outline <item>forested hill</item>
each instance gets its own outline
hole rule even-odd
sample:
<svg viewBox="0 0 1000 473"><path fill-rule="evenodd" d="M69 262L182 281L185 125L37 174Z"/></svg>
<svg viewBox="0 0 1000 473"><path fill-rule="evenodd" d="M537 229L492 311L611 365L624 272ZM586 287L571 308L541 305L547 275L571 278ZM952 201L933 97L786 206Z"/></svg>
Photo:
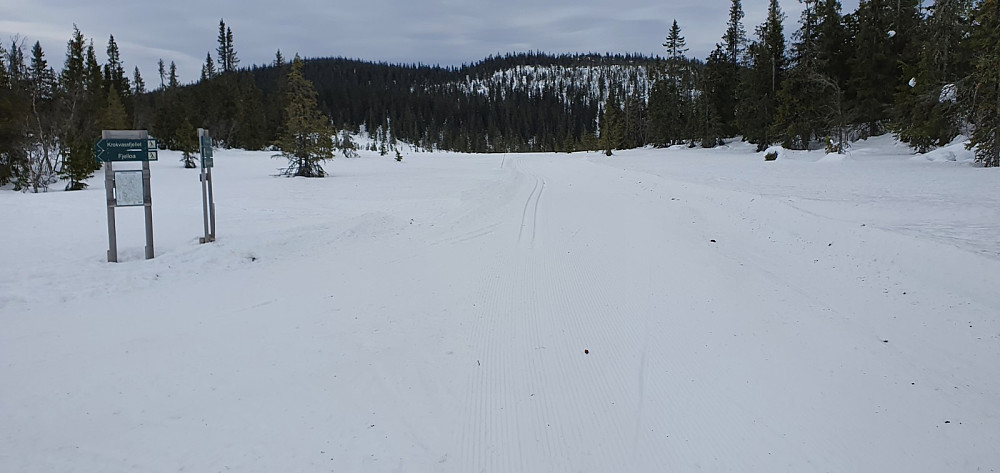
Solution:
<svg viewBox="0 0 1000 473"><path fill-rule="evenodd" d="M108 40L106 64L99 64L93 43L75 28L60 72L51 66L39 42L27 54L21 42L0 53L0 186L13 182L15 188L41 190L60 176L69 181L68 189L82 189L95 169L92 145L102 129L147 129L166 147L192 153L198 148L195 127L208 128L219 146L258 149L277 147L283 129L307 118L317 127L292 131L302 136L331 136L334 131L369 133L380 151L389 152L400 139L427 150L444 149L467 152L504 152L602 150L606 153L648 145L716 146L738 136L762 151L775 143L791 149L825 149L842 154L855 140L889 132L922 153L965 136L983 166L1000 166L1000 7L998 0L878 1L862 0L854 12L843 12L837 0L805 1L795 29L776 0L770 0L765 21L748 33L740 0L733 0L724 35L707 58L690 58L680 25L674 21L666 35L663 58L629 55L520 53L493 57L458 68L386 64L339 58L285 61L279 50L271 64L240 69L232 32L220 19L218 56L207 54L200 78L192 85L181 85L174 62L159 61L159 85L149 92L137 66L129 79L113 35ZM350 145L342 138L338 144L349 155Z"/></svg>
<svg viewBox="0 0 1000 473"><path fill-rule="evenodd" d="M522 151L564 151L595 147L599 113L611 92L620 97L632 97L635 104L648 101L651 73L659 63L659 59L629 55L553 55L531 53L492 57L477 63L456 68L376 63L340 58L306 59L303 72L316 88L320 107L338 128L356 130L362 127L376 135L405 140L423 147L476 152ZM249 70L265 97L279 93L283 67L273 65Z"/></svg>

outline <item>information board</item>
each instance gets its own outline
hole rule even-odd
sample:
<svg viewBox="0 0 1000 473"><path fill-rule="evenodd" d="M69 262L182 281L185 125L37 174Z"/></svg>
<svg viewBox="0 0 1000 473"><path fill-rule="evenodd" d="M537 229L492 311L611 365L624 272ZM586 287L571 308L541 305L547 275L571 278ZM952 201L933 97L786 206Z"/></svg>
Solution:
<svg viewBox="0 0 1000 473"><path fill-rule="evenodd" d="M115 171L115 197L117 206L140 206L144 205L144 192L142 170L126 170L124 171Z"/></svg>

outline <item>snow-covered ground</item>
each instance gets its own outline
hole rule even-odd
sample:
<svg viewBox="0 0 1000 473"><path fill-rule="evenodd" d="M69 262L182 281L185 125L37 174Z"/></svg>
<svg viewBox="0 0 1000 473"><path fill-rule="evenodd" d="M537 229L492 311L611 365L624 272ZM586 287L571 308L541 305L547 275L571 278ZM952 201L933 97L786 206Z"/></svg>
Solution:
<svg viewBox="0 0 1000 473"><path fill-rule="evenodd" d="M217 243L198 245L202 224L199 173L181 168L176 155L165 152L151 168L156 259L144 261L142 210L118 209L120 264L105 263L107 244L103 181L95 178L89 191L32 195L0 191L0 472L234 471L579 472L743 471L750 472L1000 472L1000 170L972 167L960 145L918 158L886 137L855 145L848 156L790 152L770 163L741 143L718 149L634 150L607 157L597 153L521 155L408 154L402 163L370 154L327 163L331 178L313 180L272 177L281 164L266 153L216 151Z"/></svg>

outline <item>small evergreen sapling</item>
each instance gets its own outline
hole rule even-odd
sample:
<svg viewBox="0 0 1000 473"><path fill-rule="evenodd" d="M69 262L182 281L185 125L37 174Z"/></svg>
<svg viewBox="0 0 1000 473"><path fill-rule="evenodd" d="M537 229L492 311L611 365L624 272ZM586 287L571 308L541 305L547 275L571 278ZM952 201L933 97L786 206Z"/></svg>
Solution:
<svg viewBox="0 0 1000 473"><path fill-rule="evenodd" d="M197 163L194 156L198 151L199 144L196 131L189 119L185 117L182 123L176 131L175 140L182 154L181 162L183 162L186 169L192 169L197 168Z"/></svg>

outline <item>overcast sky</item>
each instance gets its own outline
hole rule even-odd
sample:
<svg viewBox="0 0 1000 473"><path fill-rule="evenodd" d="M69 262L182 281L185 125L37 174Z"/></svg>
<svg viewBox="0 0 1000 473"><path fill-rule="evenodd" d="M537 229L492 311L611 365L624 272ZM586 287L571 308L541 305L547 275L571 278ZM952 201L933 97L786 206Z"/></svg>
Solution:
<svg viewBox="0 0 1000 473"><path fill-rule="evenodd" d="M60 70L65 57L66 46L75 23L87 39L93 39L100 61L104 62L108 36L113 33L128 72L138 65L148 86L157 86L156 60L176 61L181 82L197 80L207 52L212 52L214 58L220 18L232 29L240 67L271 62L278 48L289 59L297 52L304 57L339 56L396 63L419 63L451 66L478 61L491 54L539 50L552 53L593 52L660 54L671 22L676 18L688 43L689 56L705 58L724 32L730 0L464 0L342 0L332 1L290 0L200 1L190 0L126 1L97 0L0 0L0 37L8 50L13 34L26 40L26 55L35 41L40 41L51 65ZM749 37L765 17L768 0L743 0L744 24ZM786 38L796 27L801 8L798 0L784 0ZM843 0L845 12L856 8L857 0Z"/></svg>

